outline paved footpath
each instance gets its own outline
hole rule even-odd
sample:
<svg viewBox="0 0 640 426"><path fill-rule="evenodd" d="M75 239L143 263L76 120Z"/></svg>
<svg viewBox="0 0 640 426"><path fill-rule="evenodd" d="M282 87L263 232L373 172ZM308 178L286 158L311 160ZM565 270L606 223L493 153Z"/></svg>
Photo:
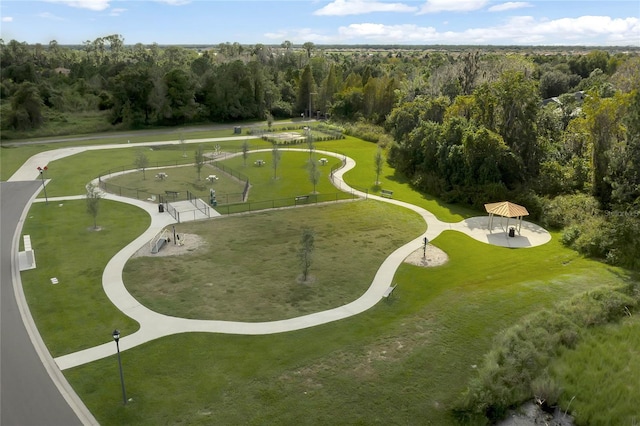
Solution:
<svg viewBox="0 0 640 426"><path fill-rule="evenodd" d="M334 172L332 180L337 188L364 197L394 204L410 209L420 215L427 225L427 231L394 251L383 261L367 291L357 299L345 305L333 309L284 320L264 322L246 322L184 319L165 315L155 312L140 304L127 290L122 280L122 271L127 260L162 230L176 221L168 214L158 212L157 204L105 193L105 198L135 205L148 212L152 220L149 228L114 256L105 267L102 278L104 291L115 306L140 324L139 331L121 338L119 348L123 351L164 336L187 332L203 332L257 335L279 333L307 328L343 319L366 311L379 302L392 282L397 269L409 255L422 246L425 236L430 242L444 231L451 230L462 232L481 241L493 244L515 247L528 247L543 244L550 240L549 234L537 225L523 222L523 236L509 239L504 232L494 233L487 231L486 218L473 218L456 223L441 222L430 212L420 207L400 201L360 192L348 186L343 179L344 174L356 166L354 159L328 151L316 150L320 154L339 158L345 162L345 166ZM37 154L28 160L12 177L9 181L38 179L37 166L43 167L51 161L88 150L127 148L181 143L177 140L153 143L104 145L58 149ZM60 371L113 355L113 342L107 340L104 344L55 358ZM195 143L250 139L244 137L236 137L186 140L185 143ZM289 148L281 150L309 152L304 149ZM270 152L269 148L251 152Z"/></svg>

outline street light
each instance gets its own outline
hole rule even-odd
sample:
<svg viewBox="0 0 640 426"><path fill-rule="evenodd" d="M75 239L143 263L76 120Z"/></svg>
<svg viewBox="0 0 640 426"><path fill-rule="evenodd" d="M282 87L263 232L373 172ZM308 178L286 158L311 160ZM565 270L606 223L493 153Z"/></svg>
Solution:
<svg viewBox="0 0 640 426"><path fill-rule="evenodd" d="M38 166L37 168L40 174L41 179L45 197L46 204L48 204L48 200L46 190L46 186L44 180L44 171L48 170L48 168L47 166L41 167Z"/></svg>
<svg viewBox="0 0 640 426"><path fill-rule="evenodd" d="M127 402L124 380L123 373L123 371L121 361L119 346L120 333L117 329L113 331L112 336L116 343L117 349L117 353L119 368L121 382L123 399L123 402L126 406Z"/></svg>
<svg viewBox="0 0 640 426"><path fill-rule="evenodd" d="M426 250L428 242L428 238L426 237L424 237L423 242L423 259L426 259Z"/></svg>

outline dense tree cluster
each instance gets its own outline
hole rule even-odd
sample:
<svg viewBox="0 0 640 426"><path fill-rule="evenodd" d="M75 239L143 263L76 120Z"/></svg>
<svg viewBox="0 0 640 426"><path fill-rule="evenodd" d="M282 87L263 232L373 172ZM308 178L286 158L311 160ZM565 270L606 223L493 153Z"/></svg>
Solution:
<svg viewBox="0 0 640 426"><path fill-rule="evenodd" d="M447 96L444 84L438 98L427 94L397 105L384 124L395 140L390 152L390 162L420 189L451 202L468 203L480 209L485 202L507 199L525 204L536 220L565 229L563 241L584 253L636 269L640 268L640 240L634 237L640 230L640 60L637 56L611 57L600 50L575 58L555 59L555 64L545 57L535 58L530 63L534 68L514 62L501 64L499 73L492 78L476 79L468 95L459 88L456 97ZM492 69L481 58L479 66L483 76ZM542 95L561 95L550 99L542 99ZM467 69L469 58L465 57L462 63Z"/></svg>
<svg viewBox="0 0 640 426"><path fill-rule="evenodd" d="M449 201L475 205L505 199L525 204L536 219L565 228L565 241L584 252L639 269L640 249L636 236L640 231L640 59L638 52L591 50L574 53L551 49L521 49L507 53L498 49L360 47L356 48L334 48L307 43L298 47L287 41L278 46L227 44L197 48L135 44L126 46L120 35L112 35L74 46L61 46L53 40L46 46L0 40L0 90L2 130L10 134L49 126L51 122L94 111L112 128L121 129L257 119L273 122L274 117L329 117L355 129L383 127L393 140L386 156L389 162L418 188ZM582 209L577 218L572 210L586 198L596 204L596 209Z"/></svg>

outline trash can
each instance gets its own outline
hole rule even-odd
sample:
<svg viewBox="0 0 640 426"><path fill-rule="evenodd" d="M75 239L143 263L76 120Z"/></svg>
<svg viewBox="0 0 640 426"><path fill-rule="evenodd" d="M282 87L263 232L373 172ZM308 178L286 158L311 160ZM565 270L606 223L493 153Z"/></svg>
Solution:
<svg viewBox="0 0 640 426"><path fill-rule="evenodd" d="M515 229L514 227L510 227L509 230L509 234L508 232L509 237L515 237Z"/></svg>
<svg viewBox="0 0 640 426"><path fill-rule="evenodd" d="M242 133L241 128L240 126L236 126L235 128L234 126L234 134L240 134Z"/></svg>
<svg viewBox="0 0 640 426"><path fill-rule="evenodd" d="M158 209L160 213L163 213L164 211L164 206L161 202L158 206Z"/></svg>

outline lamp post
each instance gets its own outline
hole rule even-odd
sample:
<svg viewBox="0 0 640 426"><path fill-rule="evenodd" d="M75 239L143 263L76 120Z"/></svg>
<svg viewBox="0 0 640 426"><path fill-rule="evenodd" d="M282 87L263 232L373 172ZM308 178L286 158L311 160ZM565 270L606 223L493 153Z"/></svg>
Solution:
<svg viewBox="0 0 640 426"><path fill-rule="evenodd" d="M426 249L428 242L428 238L426 237L424 237L423 242L423 259L426 259Z"/></svg>
<svg viewBox="0 0 640 426"><path fill-rule="evenodd" d="M121 383L122 388L123 402L125 406L127 402L124 380L123 373L123 371L121 361L119 346L120 333L117 329L113 331L112 336L114 340L116 343L117 349L117 353L119 368Z"/></svg>
<svg viewBox="0 0 640 426"><path fill-rule="evenodd" d="M46 186L44 180L44 171L48 170L48 167L46 166L42 167L37 167L38 171L39 171L42 182L43 190L44 190L45 200L46 204L48 204L48 199L46 191Z"/></svg>

